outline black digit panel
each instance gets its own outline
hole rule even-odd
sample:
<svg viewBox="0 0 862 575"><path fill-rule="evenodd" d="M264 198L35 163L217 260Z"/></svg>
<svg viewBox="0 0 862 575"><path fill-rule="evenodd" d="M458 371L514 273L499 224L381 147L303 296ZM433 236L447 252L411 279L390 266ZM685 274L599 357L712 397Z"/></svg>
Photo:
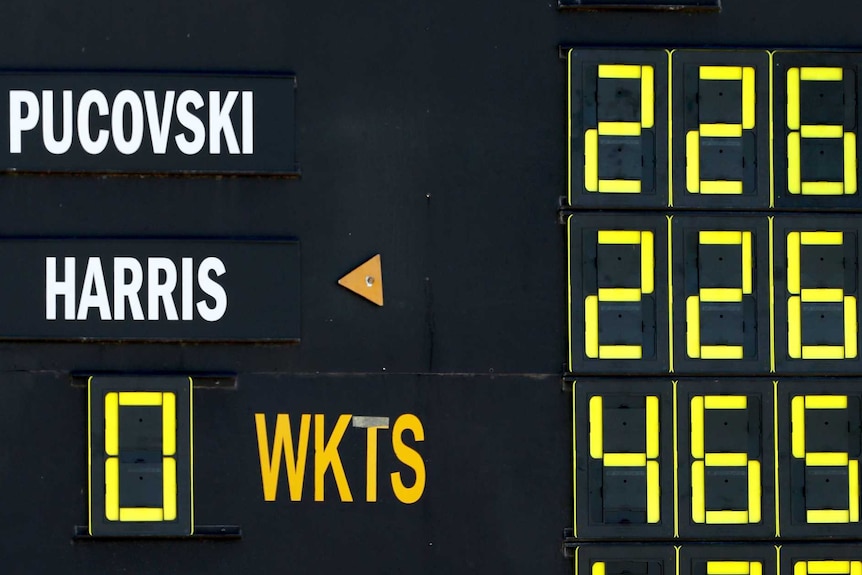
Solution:
<svg viewBox="0 0 862 575"><path fill-rule="evenodd" d="M575 519L579 538L624 538L651 539L671 536L673 532L673 403L671 382L666 380L577 381L574 392L576 469L585 471L577 474L575 494Z"/></svg>
<svg viewBox="0 0 862 575"><path fill-rule="evenodd" d="M860 369L858 346L859 311L858 306L858 247L861 220L846 217L777 216L774 221L774 252L775 370L780 374L858 373Z"/></svg>
<svg viewBox="0 0 862 575"><path fill-rule="evenodd" d="M602 545L586 545L578 548L576 555L575 574L580 575L676 575L676 564L674 548L669 545L620 545L612 546Z"/></svg>
<svg viewBox="0 0 862 575"><path fill-rule="evenodd" d="M780 532L783 537L808 538L824 538L846 536L861 537L859 461L862 454L862 390L856 380L807 379L803 380L780 380L778 387L778 407L779 435L778 439L780 494Z"/></svg>
<svg viewBox="0 0 862 575"><path fill-rule="evenodd" d="M677 430L679 501L679 533L681 538L726 539L768 538L775 535L773 412L773 385L770 380L757 381L734 379L708 381L700 380L680 380L677 386Z"/></svg>
<svg viewBox="0 0 862 575"><path fill-rule="evenodd" d="M747 208L767 208L769 204L769 59L767 51L733 51L682 50L673 52L672 89L674 115L672 119L673 206L710 209Z"/></svg>
<svg viewBox="0 0 862 575"><path fill-rule="evenodd" d="M836 544L822 544L792 545L782 545L780 555L780 568L782 575L862 575L862 548L858 545Z"/></svg>
<svg viewBox="0 0 862 575"><path fill-rule="evenodd" d="M703 373L716 374L729 373L766 374L770 367L770 347L769 223L766 216L691 216L685 215L672 218L673 247L674 327L674 373Z"/></svg>
<svg viewBox="0 0 862 575"><path fill-rule="evenodd" d="M569 204L574 206L655 207L666 206L668 198L667 155L667 83L668 55L666 51L600 50L569 50Z"/></svg>
<svg viewBox="0 0 862 575"><path fill-rule="evenodd" d="M722 545L681 545L678 560L678 575L777 575L777 568L776 547L769 545L739 545L726 544Z"/></svg>
<svg viewBox="0 0 862 575"><path fill-rule="evenodd" d="M773 56L774 126L774 181L775 207L779 209L852 210L862 209L862 199L859 192L858 127L861 55L852 53L796 52L778 51Z"/></svg>
<svg viewBox="0 0 862 575"><path fill-rule="evenodd" d="M581 213L569 218L570 349L570 371L582 373L668 373L668 304L667 251L668 220L662 215L608 215L593 213Z"/></svg>

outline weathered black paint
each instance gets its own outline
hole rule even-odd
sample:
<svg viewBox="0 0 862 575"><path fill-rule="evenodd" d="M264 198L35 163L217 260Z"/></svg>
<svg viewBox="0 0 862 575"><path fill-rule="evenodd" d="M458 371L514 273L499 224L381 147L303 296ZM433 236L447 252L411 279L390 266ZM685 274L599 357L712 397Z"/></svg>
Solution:
<svg viewBox="0 0 862 575"><path fill-rule="evenodd" d="M571 395L559 390L567 351L566 240L555 216L559 197L566 194L566 67L558 46L811 46L858 47L858 2L727 0L720 14L561 12L553 1L395 3L389 0L344 3L219 0L210 6L157 0L120 7L103 0L6 2L0 27L0 69L293 71L297 77L297 155L303 167L302 180L239 178L125 178L13 175L0 177L0 232L4 236L296 236L302 238L302 342L300 346L151 343L0 343L0 435L6 439L0 452L0 561L5 572L267 573L288 570L310 573L571 573L574 563L560 554L561 530L573 524ZM69 385L69 373L103 371L238 372L238 391L195 391L196 523L241 525L241 541L72 541L73 526L86 524L86 390ZM395 415L412 409L426 424L427 493L418 504L263 501L254 435L254 412ZM339 276L377 252L383 255L386 304L380 309L335 285ZM363 440L357 434L351 457L361 477Z"/></svg>
<svg viewBox="0 0 862 575"><path fill-rule="evenodd" d="M0 268L8 270L0 284L0 301L5 302L0 311L0 339L71 340L218 341L295 342L300 339L300 248L297 240L241 240L65 238L61 239L7 239L0 242ZM125 302L125 319L116 319L113 261L115 257L131 257L142 263L146 275L148 257L169 258L176 266L178 277L173 296L179 319L168 320L162 305L158 320L133 320L129 304ZM90 308L85 319L64 319L65 297L56 297L56 320L46 318L46 257L56 257L57 280L64 280L64 258L75 257L76 298L80 300L89 258L99 257L103 271L113 318L102 319L99 309ZM222 275L210 274L210 278L223 288L228 299L225 314L215 321L206 321L195 310L191 319L183 320L180 310L182 295L181 258L191 258L193 262L194 301L213 308L214 299L202 291L197 283L198 265L207 257L216 257L224 264L226 272ZM139 293L144 316L148 318L146 277Z"/></svg>

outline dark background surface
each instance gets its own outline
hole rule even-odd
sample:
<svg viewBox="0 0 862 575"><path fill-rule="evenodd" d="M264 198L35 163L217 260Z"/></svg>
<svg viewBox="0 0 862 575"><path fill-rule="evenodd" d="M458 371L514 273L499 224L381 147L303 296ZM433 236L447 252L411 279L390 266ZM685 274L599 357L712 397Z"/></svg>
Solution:
<svg viewBox="0 0 862 575"><path fill-rule="evenodd" d="M0 175L0 236L296 236L302 241L302 342L298 345L5 343L0 346L0 437L0 570L5 573L265 573L288 570L299 573L568 573L573 564L559 553L562 529L572 525L571 396L559 390L566 355L565 238L556 216L558 197L566 193L566 66L557 54L559 45L849 47L860 44L857 1L726 0L721 14L641 13L559 13L553 0L484 2L304 1L127 2L6 1L0 9L0 69L278 72L297 74L297 153L302 179ZM86 393L70 384L70 372L237 372L238 391L195 391L196 523L235 523L244 529L241 541L72 541L73 526L86 523ZM379 503L263 501L253 422L254 412L298 414L419 415L427 438L418 448L427 462L428 482L423 498L411 507L381 496ZM382 253L385 305L380 309L337 286L336 279L375 253ZM354 493L363 493L363 435L350 435L341 450Z"/></svg>

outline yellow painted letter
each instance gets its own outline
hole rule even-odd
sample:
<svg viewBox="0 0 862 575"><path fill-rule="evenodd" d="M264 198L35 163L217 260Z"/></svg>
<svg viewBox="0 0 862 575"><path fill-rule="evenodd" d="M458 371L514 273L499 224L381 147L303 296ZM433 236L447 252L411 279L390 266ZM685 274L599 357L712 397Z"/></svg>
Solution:
<svg viewBox="0 0 862 575"><path fill-rule="evenodd" d="M402 503L411 504L419 500L424 492L426 480L426 473L424 461L418 452L404 444L402 437L403 432L408 429L412 432L416 442L424 442L424 429L419 419L414 414L403 414L395 421L392 432L392 438L393 450L397 458L403 463L414 470L416 477L413 486L407 487L403 484L400 471L390 474L393 491L396 496Z"/></svg>
<svg viewBox="0 0 862 575"><path fill-rule="evenodd" d="M300 423L299 438L295 455L289 416L288 414L278 414L275 429L271 458L267 433L265 414L255 413L255 420L264 495L265 501L274 501L276 497L281 458L281 454L285 453L289 489L291 501L301 501L307 455L311 418L310 414L302 414Z"/></svg>
<svg viewBox="0 0 862 575"><path fill-rule="evenodd" d="M348 426L352 419L352 415L342 414L339 418L328 441L324 445L325 427L323 414L315 414L315 478L314 493L315 501L324 501L324 480L327 469L331 467L334 475L341 500L348 502L353 502L352 496L338 451L338 447Z"/></svg>

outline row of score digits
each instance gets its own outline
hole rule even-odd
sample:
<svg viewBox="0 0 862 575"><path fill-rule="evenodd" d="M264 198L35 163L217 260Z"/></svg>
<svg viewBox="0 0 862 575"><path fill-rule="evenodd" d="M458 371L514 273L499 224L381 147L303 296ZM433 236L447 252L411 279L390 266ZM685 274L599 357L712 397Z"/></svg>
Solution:
<svg viewBox="0 0 862 575"><path fill-rule="evenodd" d="M684 379L676 381L627 378L616 380L579 379L574 386L576 535L581 539L678 539L689 540L720 539L750 540L771 538L808 539L861 536L859 462L862 457L862 390L855 381L836 379L793 379L773 381Z"/></svg>
<svg viewBox="0 0 862 575"><path fill-rule="evenodd" d="M862 53L746 50L630 50L574 49L568 51L569 75L569 205L579 207L657 208L672 207L703 209L862 210L862 194L858 194L859 170L858 128Z"/></svg>
<svg viewBox="0 0 862 575"><path fill-rule="evenodd" d="M862 373L862 358L858 350L860 265L858 258L862 219L836 215L826 215L686 214L682 215L580 212L568 216L570 333L569 370L579 374L778 374Z"/></svg>

